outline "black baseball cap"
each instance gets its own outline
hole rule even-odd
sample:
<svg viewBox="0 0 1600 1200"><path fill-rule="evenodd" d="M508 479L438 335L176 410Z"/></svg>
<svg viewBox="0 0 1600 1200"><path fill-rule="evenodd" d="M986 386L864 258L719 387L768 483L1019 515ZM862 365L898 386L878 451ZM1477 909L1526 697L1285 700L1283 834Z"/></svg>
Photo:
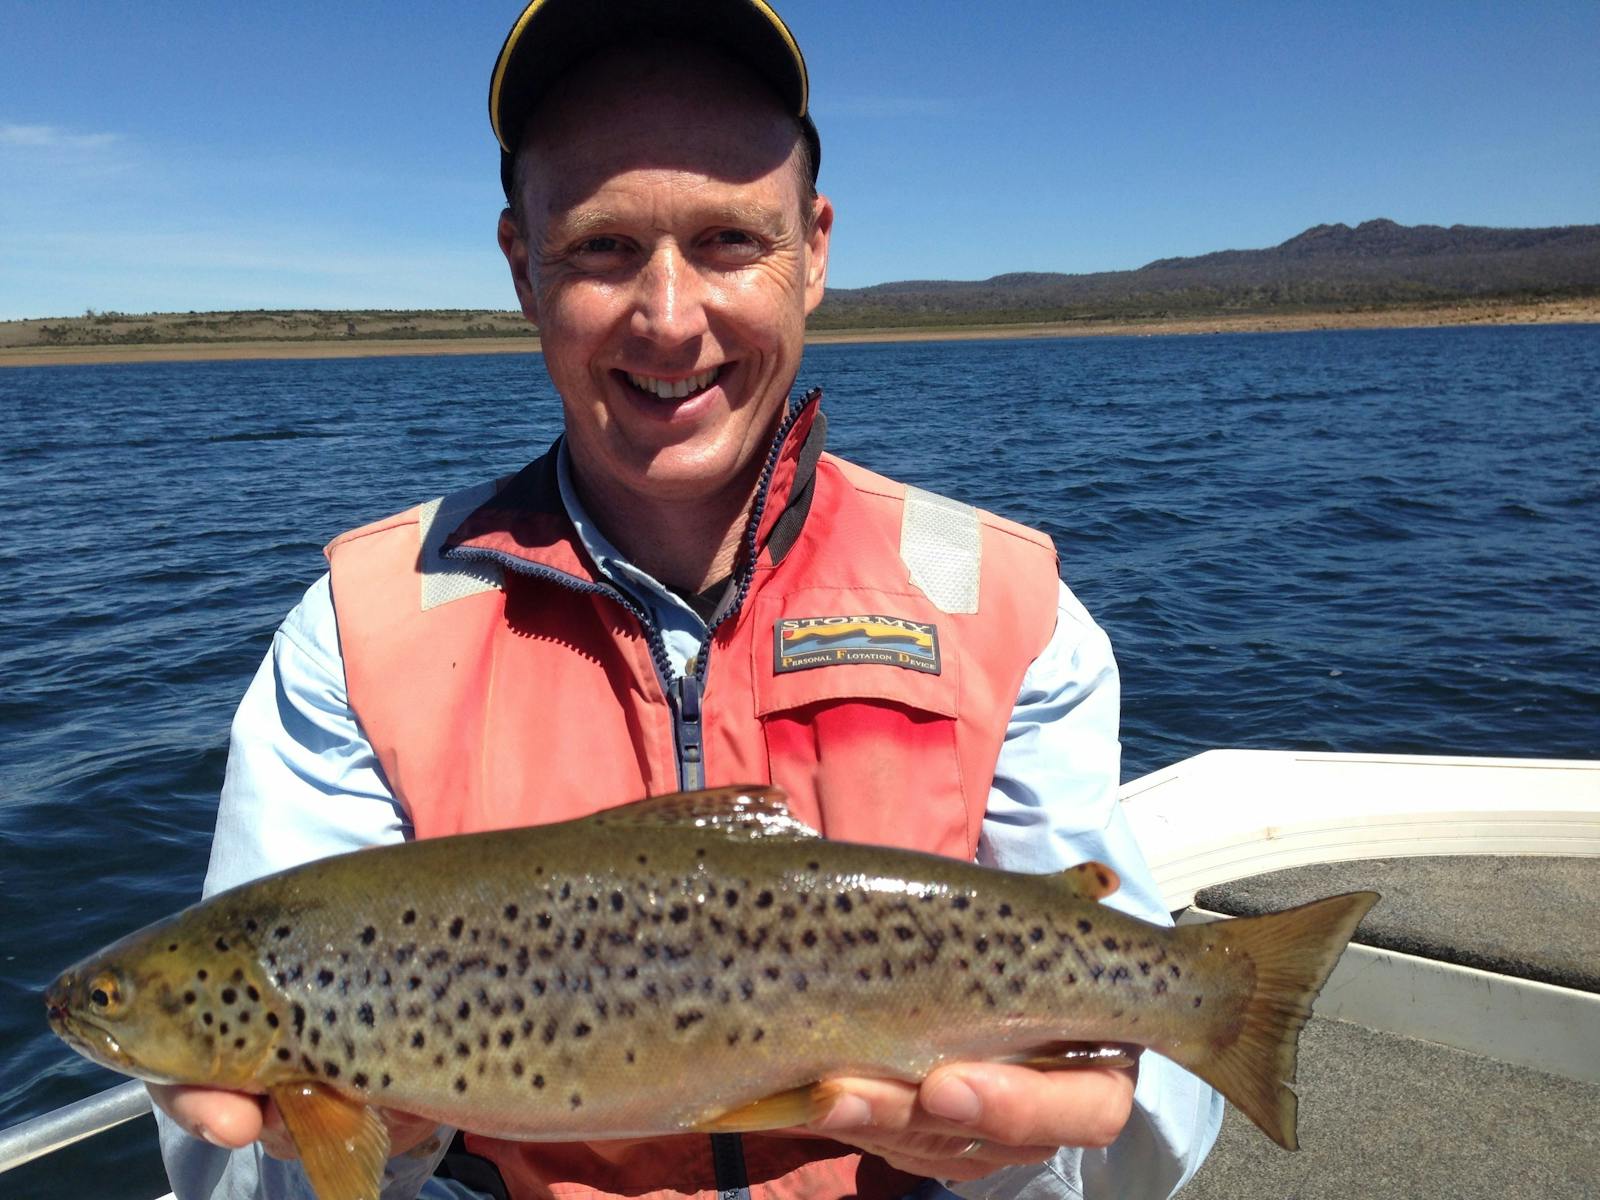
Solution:
<svg viewBox="0 0 1600 1200"><path fill-rule="evenodd" d="M522 138L527 119L553 83L578 62L606 46L653 35L682 37L714 46L751 69L773 89L789 112L797 118L810 149L813 184L820 162L820 141L808 112L809 88L805 59L790 30L766 0L531 0L511 29L498 56L489 85L489 117L501 150L501 179L507 198L511 196L513 155Z"/></svg>

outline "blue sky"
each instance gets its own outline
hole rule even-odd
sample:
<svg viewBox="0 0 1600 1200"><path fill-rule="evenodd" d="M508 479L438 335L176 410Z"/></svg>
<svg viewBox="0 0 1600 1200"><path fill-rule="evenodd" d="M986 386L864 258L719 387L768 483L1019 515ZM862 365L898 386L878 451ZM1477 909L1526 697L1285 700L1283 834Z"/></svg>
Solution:
<svg viewBox="0 0 1600 1200"><path fill-rule="evenodd" d="M1600 3L1159 3L1111 5L1062 0L882 4L864 0L776 0L808 56L824 152L821 184L839 210L830 283L843 287L907 278L977 278L1017 270L1080 272L1132 268L1158 257L1273 245L1315 223L1387 217L1406 223L1529 226L1600 222ZM484 112L487 73L520 2L415 3L39 3L11 0L0 41L0 317L273 307L513 307L492 232L500 203L495 147Z"/></svg>

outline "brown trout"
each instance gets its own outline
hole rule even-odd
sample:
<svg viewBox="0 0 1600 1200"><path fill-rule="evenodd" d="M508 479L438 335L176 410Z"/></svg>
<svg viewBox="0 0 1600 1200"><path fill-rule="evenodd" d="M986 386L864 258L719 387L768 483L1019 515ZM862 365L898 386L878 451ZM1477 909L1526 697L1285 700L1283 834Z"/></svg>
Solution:
<svg viewBox="0 0 1600 1200"><path fill-rule="evenodd" d="M777 789L745 788L665 796L560 824L407 843L320 860L232 889L128 936L62 974L45 996L51 1027L81 1054L132 1076L271 1094L323 1200L376 1196L388 1139L373 1107L396 1108L484 1134L527 1140L568 1140L791 1127L826 1111L829 1076L858 1075L918 1080L944 1061L1072 1062L1073 1047L1131 1044L1165 1055L1211 1083L1281 1146L1295 1148L1295 1046L1312 1001L1376 894L1356 892L1258 918L1173 929L1151 925L1097 903L1119 885L1111 869L1092 862L1055 875L1021 875L907 851L828 841L790 816Z"/></svg>

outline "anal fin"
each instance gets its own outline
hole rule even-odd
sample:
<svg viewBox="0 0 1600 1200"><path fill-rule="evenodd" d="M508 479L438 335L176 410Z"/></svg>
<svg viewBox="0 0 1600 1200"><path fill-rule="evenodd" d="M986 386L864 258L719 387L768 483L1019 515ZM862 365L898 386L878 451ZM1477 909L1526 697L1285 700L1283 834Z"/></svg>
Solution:
<svg viewBox="0 0 1600 1200"><path fill-rule="evenodd" d="M825 1083L812 1083L773 1094L748 1104L721 1113L696 1123L692 1128L697 1132L712 1133L735 1133L795 1127L807 1124L825 1114L832 1105L836 1090Z"/></svg>
<svg viewBox="0 0 1600 1200"><path fill-rule="evenodd" d="M1056 1070L1080 1068L1127 1068L1133 1066L1139 1056L1140 1048L1136 1046L1069 1041L1062 1041L1031 1049L1019 1057L1003 1060L1010 1064L1024 1066L1039 1070Z"/></svg>
<svg viewBox="0 0 1600 1200"><path fill-rule="evenodd" d="M374 1109L344 1097L320 1083L295 1083L274 1087L270 1093L301 1156L302 1164L319 1200L378 1200L389 1144L388 1130Z"/></svg>

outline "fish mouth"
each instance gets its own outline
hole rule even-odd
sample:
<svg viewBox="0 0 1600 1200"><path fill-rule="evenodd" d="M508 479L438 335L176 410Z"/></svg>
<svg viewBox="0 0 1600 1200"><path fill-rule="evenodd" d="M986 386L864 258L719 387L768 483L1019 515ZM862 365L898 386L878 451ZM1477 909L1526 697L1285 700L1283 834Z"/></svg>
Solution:
<svg viewBox="0 0 1600 1200"><path fill-rule="evenodd" d="M52 1031L73 1049L85 1057L128 1074L136 1073L134 1061L112 1032L74 1013L70 1009L46 997L47 1019Z"/></svg>

